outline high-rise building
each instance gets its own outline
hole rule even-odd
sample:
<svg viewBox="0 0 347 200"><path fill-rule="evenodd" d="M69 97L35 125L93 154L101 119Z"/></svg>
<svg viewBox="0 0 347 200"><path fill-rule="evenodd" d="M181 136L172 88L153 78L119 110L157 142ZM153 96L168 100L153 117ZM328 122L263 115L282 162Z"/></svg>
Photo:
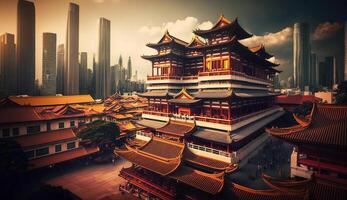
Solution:
<svg viewBox="0 0 347 200"><path fill-rule="evenodd" d="M80 55L79 72L79 83L80 93L83 94L87 93L87 52L81 52Z"/></svg>
<svg viewBox="0 0 347 200"><path fill-rule="evenodd" d="M127 79L130 80L131 80L132 76L132 69L131 58L129 55L127 66Z"/></svg>
<svg viewBox="0 0 347 200"><path fill-rule="evenodd" d="M111 90L111 94L114 94L116 91L116 84L115 80L116 76L116 70L115 72L116 68L116 65L114 65L110 67L110 75L111 73L110 78Z"/></svg>
<svg viewBox="0 0 347 200"><path fill-rule="evenodd" d="M294 86L294 81L292 76L290 76L289 78L288 76L287 83L287 87L289 88L293 88Z"/></svg>
<svg viewBox="0 0 347 200"><path fill-rule="evenodd" d="M69 3L69 7L67 25L66 41L65 45L65 49L64 56L65 54L64 75L64 95L74 95L79 94L79 67L78 63L79 45L79 6L73 3Z"/></svg>
<svg viewBox="0 0 347 200"><path fill-rule="evenodd" d="M116 91L119 91L120 87L121 73L121 69L119 64L116 64L115 67L115 79L116 87Z"/></svg>
<svg viewBox="0 0 347 200"><path fill-rule="evenodd" d="M17 90L18 94L24 94L33 95L35 86L35 7L33 2L23 0L19 0L17 6L17 41L16 45L17 55Z"/></svg>
<svg viewBox="0 0 347 200"><path fill-rule="evenodd" d="M302 91L304 88L304 86L309 85L309 70L310 64L309 66L310 52L310 32L309 25L306 23L295 23L294 25L293 40L293 54L294 76L294 87L299 87Z"/></svg>
<svg viewBox="0 0 347 200"><path fill-rule="evenodd" d="M43 44L42 65L42 94L45 95L55 95L56 93L56 34L54 33L43 33Z"/></svg>
<svg viewBox="0 0 347 200"><path fill-rule="evenodd" d="M320 61L322 62L319 62L318 66L319 76L319 85L322 87L326 87L326 73L325 75L326 71L326 65L324 61Z"/></svg>
<svg viewBox="0 0 347 200"><path fill-rule="evenodd" d="M318 59L316 53L312 52L311 51L310 58L310 66L309 71L310 69L309 73L310 77L310 89L311 87L314 91L318 86L319 84L317 83L318 79Z"/></svg>
<svg viewBox="0 0 347 200"><path fill-rule="evenodd" d="M93 59L92 74L92 81L91 79L92 85L92 89L91 87L92 92L92 96L95 97L96 80L96 71L97 65L95 57L95 52L93 55Z"/></svg>
<svg viewBox="0 0 347 200"><path fill-rule="evenodd" d="M326 78L326 84L325 86L329 88L330 89L331 89L333 84L334 78L334 73L335 69L334 71L336 60L335 62L335 57L329 56L330 57L325 57L325 72L324 74Z"/></svg>
<svg viewBox="0 0 347 200"><path fill-rule="evenodd" d="M6 33L0 36L0 96L4 96L13 95L17 94L17 72L16 59L15 50L14 35L9 33Z"/></svg>
<svg viewBox="0 0 347 200"><path fill-rule="evenodd" d="M347 80L347 22L346 20L344 27L344 80Z"/></svg>
<svg viewBox="0 0 347 200"><path fill-rule="evenodd" d="M63 87L64 89L64 44L60 44L58 47L57 54L57 64L56 87L56 93L59 94L63 94L64 92Z"/></svg>
<svg viewBox="0 0 347 200"><path fill-rule="evenodd" d="M118 64L122 69L123 65L122 56L121 54L118 61Z"/></svg>
<svg viewBox="0 0 347 200"><path fill-rule="evenodd" d="M96 98L104 98L111 95L110 78L110 21L104 18L100 18L99 25L99 33L98 54L98 62L96 70Z"/></svg>

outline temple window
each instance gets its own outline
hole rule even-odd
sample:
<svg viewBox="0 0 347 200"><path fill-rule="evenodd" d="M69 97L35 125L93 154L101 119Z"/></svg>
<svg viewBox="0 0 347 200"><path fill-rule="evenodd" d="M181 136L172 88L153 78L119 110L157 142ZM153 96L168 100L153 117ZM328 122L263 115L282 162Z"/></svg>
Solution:
<svg viewBox="0 0 347 200"><path fill-rule="evenodd" d="M208 60L206 63L206 67L207 71L211 71L212 69L212 64L211 60Z"/></svg>
<svg viewBox="0 0 347 200"><path fill-rule="evenodd" d="M32 134L40 132L40 125L35 125L33 126L28 126L27 129L27 134Z"/></svg>
<svg viewBox="0 0 347 200"><path fill-rule="evenodd" d="M225 69L229 69L230 65L229 64L229 59L223 59L223 68Z"/></svg>
<svg viewBox="0 0 347 200"><path fill-rule="evenodd" d="M61 152L62 151L62 147L61 144L57 144L56 146L55 144L55 152Z"/></svg>
<svg viewBox="0 0 347 200"><path fill-rule="evenodd" d="M59 129L63 129L64 127L64 122L59 122L58 127L59 125Z"/></svg>
<svg viewBox="0 0 347 200"><path fill-rule="evenodd" d="M43 147L45 148L36 149L35 153L37 157L39 156L43 156L49 154L49 148L47 147Z"/></svg>
<svg viewBox="0 0 347 200"><path fill-rule="evenodd" d="M67 149L71 149L75 148L75 142L71 142L67 143Z"/></svg>
<svg viewBox="0 0 347 200"><path fill-rule="evenodd" d="M3 134L2 132L2 137L9 137L10 135L10 129L8 128L2 130Z"/></svg>

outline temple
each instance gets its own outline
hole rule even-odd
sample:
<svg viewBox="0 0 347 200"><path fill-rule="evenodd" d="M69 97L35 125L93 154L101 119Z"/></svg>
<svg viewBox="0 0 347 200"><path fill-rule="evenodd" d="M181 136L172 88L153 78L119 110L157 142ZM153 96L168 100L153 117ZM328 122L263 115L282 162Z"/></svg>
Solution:
<svg viewBox="0 0 347 200"><path fill-rule="evenodd" d="M284 140L295 145L291 157L291 176L296 177L311 178L312 174L316 177L323 177L331 181L337 181L341 184L347 185L347 160L345 156L347 148L347 105L342 105L314 104L311 114L305 118L301 118L298 116L294 116L298 123L298 125L292 127L267 129L267 132L273 136Z"/></svg>
<svg viewBox="0 0 347 200"><path fill-rule="evenodd" d="M266 52L264 46L249 48L243 45L239 41L253 36L240 26L237 19L230 21L222 15L212 28L208 30L194 30L195 35L190 44L173 36L167 30L158 43L150 43L146 45L158 51L157 55L141 56L152 63L152 74L147 77L147 92L138 95L147 99L148 106L144 111L140 120L136 122L140 128L133 137L129 138L125 146L115 150L116 154L133 163L132 167L121 170L119 175L128 181L119 187L121 191L134 194L143 199L217 199L235 187L229 186L224 177L227 173L232 173L246 163L252 153L256 152L268 138L264 127L281 116L284 112L282 108L274 104L274 99L277 94L273 92L273 76L280 71L273 68L278 65L267 60L273 56ZM241 193L249 196L250 192L240 188ZM231 193L238 195L236 191Z"/></svg>

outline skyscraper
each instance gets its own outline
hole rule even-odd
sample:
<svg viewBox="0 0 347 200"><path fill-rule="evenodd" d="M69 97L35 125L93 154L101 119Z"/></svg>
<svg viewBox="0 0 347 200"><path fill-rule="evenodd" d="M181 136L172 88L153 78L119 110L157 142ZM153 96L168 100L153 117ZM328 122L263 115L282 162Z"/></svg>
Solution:
<svg viewBox="0 0 347 200"><path fill-rule="evenodd" d="M344 80L347 80L347 22L346 20L344 27Z"/></svg>
<svg viewBox="0 0 347 200"><path fill-rule="evenodd" d="M322 86L324 87L328 87L326 88L331 89L334 81L334 69L336 65L335 64L336 62L335 57L329 56L330 57L325 57L325 59L324 64L321 64L319 68L320 72L320 76L322 80Z"/></svg>
<svg viewBox="0 0 347 200"><path fill-rule="evenodd" d="M43 33L43 45L42 66L42 93L45 95L55 95L56 93L56 34L54 33Z"/></svg>
<svg viewBox="0 0 347 200"><path fill-rule="evenodd" d="M116 91L116 80L115 82L116 74L116 65L112 65L114 66L111 66L110 71L111 76L110 74L111 91L111 94L114 94Z"/></svg>
<svg viewBox="0 0 347 200"><path fill-rule="evenodd" d="M17 71L15 50L14 35L12 34L6 33L0 36L0 96L15 95L17 92Z"/></svg>
<svg viewBox="0 0 347 200"><path fill-rule="evenodd" d="M79 72L79 83L80 93L82 94L86 94L87 92L87 52L81 52L80 55Z"/></svg>
<svg viewBox="0 0 347 200"><path fill-rule="evenodd" d="M294 25L293 40L293 54L294 76L294 87L299 87L302 91L304 88L304 86L309 85L309 70L310 64L309 66L310 52L310 34L309 25L306 23L295 23Z"/></svg>
<svg viewBox="0 0 347 200"><path fill-rule="evenodd" d="M104 18L100 18L99 25L99 33L98 54L98 63L96 69L96 98L104 98L111 95L110 74L110 21Z"/></svg>
<svg viewBox="0 0 347 200"><path fill-rule="evenodd" d="M131 80L132 76L132 69L131 58L129 55L127 66L127 79L130 80Z"/></svg>
<svg viewBox="0 0 347 200"><path fill-rule="evenodd" d="M79 6L73 3L69 3L69 7L67 25L67 30L64 57L65 55L64 74L63 72L64 80L64 95L74 95L79 94L79 67L78 63L79 45Z"/></svg>
<svg viewBox="0 0 347 200"><path fill-rule="evenodd" d="M317 82L319 77L317 77L318 75L318 59L316 53L312 52L311 51L310 58L310 66L309 70L310 80L310 89L311 87L314 91L318 86L319 84Z"/></svg>
<svg viewBox="0 0 347 200"><path fill-rule="evenodd" d="M56 78L56 93L59 94L63 94L64 92L63 87L64 89L64 44L60 44L58 47L57 56L57 73Z"/></svg>
<svg viewBox="0 0 347 200"><path fill-rule="evenodd" d="M17 6L17 49L17 73L18 77L17 82L17 90L19 94L24 94L33 95L35 86L35 7L33 2L23 0L19 0Z"/></svg>

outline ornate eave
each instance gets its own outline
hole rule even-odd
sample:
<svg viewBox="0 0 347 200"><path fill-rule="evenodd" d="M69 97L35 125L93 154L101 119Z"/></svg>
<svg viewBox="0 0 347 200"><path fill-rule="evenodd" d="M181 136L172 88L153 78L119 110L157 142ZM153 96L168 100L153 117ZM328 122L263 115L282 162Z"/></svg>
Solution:
<svg viewBox="0 0 347 200"><path fill-rule="evenodd" d="M253 35L249 33L242 28L239 24L237 18L231 22L228 20L222 15L221 16L219 19L211 29L205 30L199 30L199 29L194 31L195 34L204 38L208 37L211 34L222 31L227 30L231 32L237 39L238 40L240 40L248 38L252 36Z"/></svg>

